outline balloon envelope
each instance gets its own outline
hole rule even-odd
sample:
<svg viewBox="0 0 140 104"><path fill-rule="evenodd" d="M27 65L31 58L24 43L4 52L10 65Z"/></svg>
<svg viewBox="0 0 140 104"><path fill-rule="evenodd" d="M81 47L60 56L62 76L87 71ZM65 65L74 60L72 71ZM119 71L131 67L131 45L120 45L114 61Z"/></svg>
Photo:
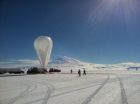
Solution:
<svg viewBox="0 0 140 104"><path fill-rule="evenodd" d="M53 43L50 37L46 36L39 36L39 37L35 39L34 44L35 49L39 59L39 61L41 65L41 66L45 68L47 65L49 61L50 57L53 44Z"/></svg>

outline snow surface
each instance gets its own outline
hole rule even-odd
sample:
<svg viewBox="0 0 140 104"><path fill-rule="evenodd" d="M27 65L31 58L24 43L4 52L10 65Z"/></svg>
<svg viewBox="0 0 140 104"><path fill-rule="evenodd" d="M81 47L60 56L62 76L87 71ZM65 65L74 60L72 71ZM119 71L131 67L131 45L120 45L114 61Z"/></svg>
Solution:
<svg viewBox="0 0 140 104"><path fill-rule="evenodd" d="M42 74L34 75L16 76L0 77L0 104L140 104L140 72L138 71L126 71L118 70L120 71L115 71L111 70L113 71L98 71L88 72L87 76L83 76L79 77L78 76L77 74Z"/></svg>

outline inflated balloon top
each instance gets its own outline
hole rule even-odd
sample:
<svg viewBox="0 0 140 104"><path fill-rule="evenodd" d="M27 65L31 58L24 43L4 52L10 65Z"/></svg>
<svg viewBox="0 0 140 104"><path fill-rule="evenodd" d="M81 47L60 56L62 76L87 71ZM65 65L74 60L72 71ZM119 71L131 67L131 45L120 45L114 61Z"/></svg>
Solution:
<svg viewBox="0 0 140 104"><path fill-rule="evenodd" d="M50 37L46 36L40 36L36 38L34 42L34 46L39 59L39 61L42 67L45 68L47 65L49 61L52 49L53 45L52 39Z"/></svg>

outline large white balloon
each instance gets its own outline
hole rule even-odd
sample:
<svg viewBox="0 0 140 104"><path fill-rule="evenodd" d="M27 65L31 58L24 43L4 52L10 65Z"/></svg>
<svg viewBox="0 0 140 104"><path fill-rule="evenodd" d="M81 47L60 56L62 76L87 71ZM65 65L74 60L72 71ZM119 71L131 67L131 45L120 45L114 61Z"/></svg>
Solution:
<svg viewBox="0 0 140 104"><path fill-rule="evenodd" d="M50 37L46 36L39 36L39 37L35 39L34 44L35 49L37 53L39 60L40 63L43 68L47 68L46 67L49 61L52 49L53 45L53 43Z"/></svg>

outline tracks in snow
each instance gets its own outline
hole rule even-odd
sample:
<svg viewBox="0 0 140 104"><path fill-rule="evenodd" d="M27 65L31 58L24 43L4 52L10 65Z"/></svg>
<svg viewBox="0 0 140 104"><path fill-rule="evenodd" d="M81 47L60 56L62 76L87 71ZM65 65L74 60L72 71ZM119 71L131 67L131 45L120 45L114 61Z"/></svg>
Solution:
<svg viewBox="0 0 140 104"><path fill-rule="evenodd" d="M86 97L88 98L84 100L81 104L88 104L92 99L104 86L108 81L109 79L109 74L107 78L103 83L102 83L100 87L93 92L89 97Z"/></svg>
<svg viewBox="0 0 140 104"><path fill-rule="evenodd" d="M53 97L61 96L62 95L72 93L77 91L82 90L96 86L100 85L100 83L95 85L93 84L83 87L72 90L60 93L52 96Z"/></svg>
<svg viewBox="0 0 140 104"><path fill-rule="evenodd" d="M37 87L37 85L29 84L27 84L26 87L27 88L23 91L17 96L9 100L7 104L13 104L17 101L23 98L27 95L34 91ZM53 92L55 88L54 87L54 86L49 83L39 83L47 87L47 90L43 99L41 100L43 101L42 104L47 104L48 100ZM33 88L32 89L32 87L33 87Z"/></svg>
<svg viewBox="0 0 140 104"><path fill-rule="evenodd" d="M44 85L47 85L48 89L45 96L44 96L42 104L47 104L48 101L51 96L51 95L55 89L53 85L49 83L48 83Z"/></svg>
<svg viewBox="0 0 140 104"><path fill-rule="evenodd" d="M11 99L10 100L7 104L13 104L18 100L25 96L29 93L33 91L36 87L36 85L34 85L33 89L31 89L31 85L27 84L26 87L27 88L23 91L17 96Z"/></svg>
<svg viewBox="0 0 140 104"><path fill-rule="evenodd" d="M108 78L103 82L99 88L94 91L91 95L88 95L90 96L86 98L81 104L89 104L92 99L93 99L96 94L97 96L97 94L105 85L106 83L107 85L107 81L109 84L109 80L110 78L108 75ZM122 79L116 75L115 75L120 84L121 96L121 100L122 104L128 104L126 93L123 85ZM111 82L112 82L112 81L111 80Z"/></svg>
<svg viewBox="0 0 140 104"><path fill-rule="evenodd" d="M117 76L115 77L112 79L111 79L109 74L108 74L106 79L103 81L101 82L103 83L99 83L95 85L96 84L92 84L80 87L81 88L72 89L68 91L62 92L55 95L52 95L52 94L55 89L55 87L51 84L47 82L43 81L44 82L38 82L41 84L45 86L46 86L47 89L43 98L36 100L37 101L42 101L42 103L40 104L47 104L49 100L49 98L53 97L57 97L65 94L73 93L73 92L81 90L86 89L99 85L99 87L91 94L80 104L89 104L94 97L95 96L101 91L103 90L101 89L105 87L104 86L110 82L119 81L120 88L121 94L121 104L128 104L126 93L123 85L122 79L117 75L113 74L113 75ZM14 98L13 98L10 100L9 101L7 104L13 104L17 101L21 99L32 92L32 91L36 89L35 84L34 87L31 83L26 85L26 89L19 94L19 95ZM27 104L34 103L35 103L35 101L31 101L30 103L28 102Z"/></svg>
<svg viewBox="0 0 140 104"><path fill-rule="evenodd" d="M116 75L120 83L121 95L122 104L128 104L126 93L123 85L122 79Z"/></svg>
<svg viewBox="0 0 140 104"><path fill-rule="evenodd" d="M74 89L57 94L51 96L52 93L53 93L54 90L54 86L48 83L45 84L43 83L43 85L45 85L48 86L50 89L46 92L47 95L43 99L38 99L38 100L30 101L31 102L25 103L25 104L32 104L32 103L38 102L43 100L43 103L42 104L47 104L47 102L48 102L49 98L54 98L54 97L58 97L62 95L69 94L81 90L87 89L93 87L101 85L104 81L99 81L96 85L93 81L92 84L81 87L79 88ZM78 87L82 85L85 85L85 84L81 84L77 86L73 86L73 87ZM90 82L91 83L91 82ZM42 83L41 83L42 84ZM89 84L89 83L88 84ZM68 88L69 88L69 87ZM60 88L59 88L60 89ZM56 90L56 89L55 90Z"/></svg>

